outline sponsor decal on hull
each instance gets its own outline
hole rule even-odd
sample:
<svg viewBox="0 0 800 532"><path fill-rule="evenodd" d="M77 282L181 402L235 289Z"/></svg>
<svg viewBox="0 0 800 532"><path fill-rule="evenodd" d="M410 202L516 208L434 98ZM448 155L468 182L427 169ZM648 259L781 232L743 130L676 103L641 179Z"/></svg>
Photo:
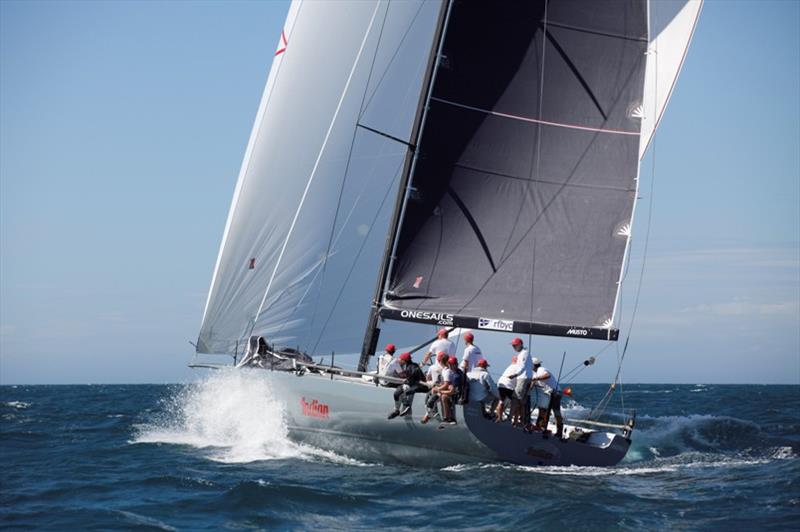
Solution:
<svg viewBox="0 0 800 532"><path fill-rule="evenodd" d="M488 329L509 332L513 332L514 321L509 320L505 320L485 318L480 317L478 321L478 327L482 329Z"/></svg>
<svg viewBox="0 0 800 532"><path fill-rule="evenodd" d="M324 419L329 419L329 408L327 404L320 403L315 399L309 403L303 396L300 400L302 409L302 416Z"/></svg>
<svg viewBox="0 0 800 532"><path fill-rule="evenodd" d="M453 326L453 321L454 317L452 314L431 312L427 311L401 310L401 317L405 319L410 319L428 322L446 326Z"/></svg>

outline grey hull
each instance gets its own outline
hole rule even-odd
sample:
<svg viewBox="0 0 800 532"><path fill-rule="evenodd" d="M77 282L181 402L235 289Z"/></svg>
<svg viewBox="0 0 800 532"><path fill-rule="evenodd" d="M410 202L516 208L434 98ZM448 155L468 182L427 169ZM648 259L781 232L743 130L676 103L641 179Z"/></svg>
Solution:
<svg viewBox="0 0 800 532"><path fill-rule="evenodd" d="M375 385L362 379L305 373L302 377L289 372L255 370L264 372L270 380L277 397L285 404L285 414L291 439L320 448L332 450L360 460L393 461L427 467L440 467L466 463L503 461L526 465L580 465L605 466L617 464L626 454L631 441L617 434L596 432L585 442L559 440L554 437L544 439L540 433L528 434L507 424L497 424L483 417L476 402L458 409L456 425L443 425L434 420L422 425L421 418L424 413L424 394L415 394L411 415L388 420L386 415L394 409L393 389Z"/></svg>

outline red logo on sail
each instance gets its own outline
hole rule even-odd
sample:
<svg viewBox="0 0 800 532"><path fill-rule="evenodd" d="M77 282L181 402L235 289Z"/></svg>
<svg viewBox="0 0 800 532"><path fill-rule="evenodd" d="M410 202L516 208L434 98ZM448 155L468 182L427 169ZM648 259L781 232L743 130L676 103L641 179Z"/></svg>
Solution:
<svg viewBox="0 0 800 532"><path fill-rule="evenodd" d="M423 276L417 276L413 285L413 288L417 289L420 288L421 284L423 280Z"/></svg>
<svg viewBox="0 0 800 532"><path fill-rule="evenodd" d="M300 401L302 409L302 415L309 417L313 417L323 419L329 419L329 408L327 404L320 403L315 399L310 402L310 403L306 401L305 397L301 397Z"/></svg>
<svg viewBox="0 0 800 532"><path fill-rule="evenodd" d="M281 34L281 38L279 43L278 48L275 53L275 56L279 55L285 51L288 44L288 42L284 31L282 31Z"/></svg>

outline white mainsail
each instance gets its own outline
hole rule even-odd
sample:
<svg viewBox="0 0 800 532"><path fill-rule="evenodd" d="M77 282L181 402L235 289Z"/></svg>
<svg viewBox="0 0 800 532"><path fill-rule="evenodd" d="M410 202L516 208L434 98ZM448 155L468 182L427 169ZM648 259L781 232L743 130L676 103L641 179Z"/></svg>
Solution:
<svg viewBox="0 0 800 532"><path fill-rule="evenodd" d="M290 8L238 179L198 339L198 353L241 353L252 330L281 345L297 346L309 353L352 350L361 343L368 309L358 314L347 301L370 300L407 147L397 140L408 141L440 5L436 3L363 1L311 2L296 0ZM374 133L356 125L366 126L397 139Z"/></svg>

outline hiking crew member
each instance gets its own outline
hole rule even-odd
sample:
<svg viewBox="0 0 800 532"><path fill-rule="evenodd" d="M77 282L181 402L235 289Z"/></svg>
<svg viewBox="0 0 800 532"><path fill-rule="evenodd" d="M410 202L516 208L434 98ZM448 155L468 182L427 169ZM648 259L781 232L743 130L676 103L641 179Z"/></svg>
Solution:
<svg viewBox="0 0 800 532"><path fill-rule="evenodd" d="M536 387L538 412L536 427L541 429L547 435L550 411L552 410L556 418L557 427L556 434L561 439L563 431L563 419L560 408L560 400L561 398L559 386L556 378L545 368L541 365L541 361L537 358L533 358L532 362L535 374L532 379L533 385Z"/></svg>
<svg viewBox="0 0 800 532"><path fill-rule="evenodd" d="M436 387L442 384L442 373L447 366L447 362L449 357L447 353L442 351L438 353L436 363L431 366L427 374L427 384L430 390L426 395L425 401L426 409L426 413L420 422L425 425L430 418L438 415L437 406L440 400ZM442 420L442 416L439 416Z"/></svg>
<svg viewBox="0 0 800 532"><path fill-rule="evenodd" d="M447 338L449 332L445 329L440 329L437 333L437 339L431 345L429 350L425 355L422 362L423 367L428 363L432 355L444 352L449 356L454 356L456 352L455 344ZM437 366L434 362L432 366Z"/></svg>
<svg viewBox="0 0 800 532"><path fill-rule="evenodd" d="M474 336L471 332L467 332L464 336L464 340L466 345L462 359L461 366L462 369L465 374L471 371L476 365L479 360L482 359L482 354L480 348L473 344L474 340Z"/></svg>
<svg viewBox="0 0 800 532"><path fill-rule="evenodd" d="M411 359L410 353L403 353L398 357L398 361L401 371L394 375L406 379L406 383L398 386L394 393L395 410L388 415L388 419L392 419L398 416L405 416L410 414L414 394L423 389L425 377L418 364L414 363Z"/></svg>
<svg viewBox="0 0 800 532"><path fill-rule="evenodd" d="M487 413L486 405L489 407L488 412L492 412L494 406L497 400L497 388L493 379L487 370L489 363L485 359L481 358L476 364L473 370L467 374L470 389L469 396L469 401L480 402L482 412L486 417Z"/></svg>
<svg viewBox="0 0 800 532"><path fill-rule="evenodd" d="M393 358L384 366L383 373L380 374L388 377L405 378L405 371L398 358ZM380 384L387 387L398 387L398 384L379 379ZM394 344L389 344L387 347L387 353L381 356L381 359L388 360L388 347L394 348Z"/></svg>
<svg viewBox="0 0 800 532"><path fill-rule="evenodd" d="M530 409L529 394L533 372L533 366L530 354L527 349L524 349L523 341L517 337L512 340L511 344L513 349L517 354L517 361L521 368L516 376L515 395L514 399L519 402L517 407L521 410L522 418L522 422L525 426L530 423ZM512 410L514 405L512 401Z"/></svg>
<svg viewBox="0 0 800 532"><path fill-rule="evenodd" d="M510 414L509 419L514 423L520 423L519 418L519 402L515 399L514 392L516 385L516 376L519 372L521 368L517 361L517 356L513 356L511 360L511 364L505 369L502 375L498 380L498 390L499 400L496 412L496 422L502 422L503 414L505 410L506 406L510 404ZM517 419L515 419L515 405L516 407L516 413Z"/></svg>
<svg viewBox="0 0 800 532"><path fill-rule="evenodd" d="M386 375L386 370L390 363L392 362L396 348L392 343L386 345L385 349L385 353L378 358L377 365L377 373L380 375Z"/></svg>

